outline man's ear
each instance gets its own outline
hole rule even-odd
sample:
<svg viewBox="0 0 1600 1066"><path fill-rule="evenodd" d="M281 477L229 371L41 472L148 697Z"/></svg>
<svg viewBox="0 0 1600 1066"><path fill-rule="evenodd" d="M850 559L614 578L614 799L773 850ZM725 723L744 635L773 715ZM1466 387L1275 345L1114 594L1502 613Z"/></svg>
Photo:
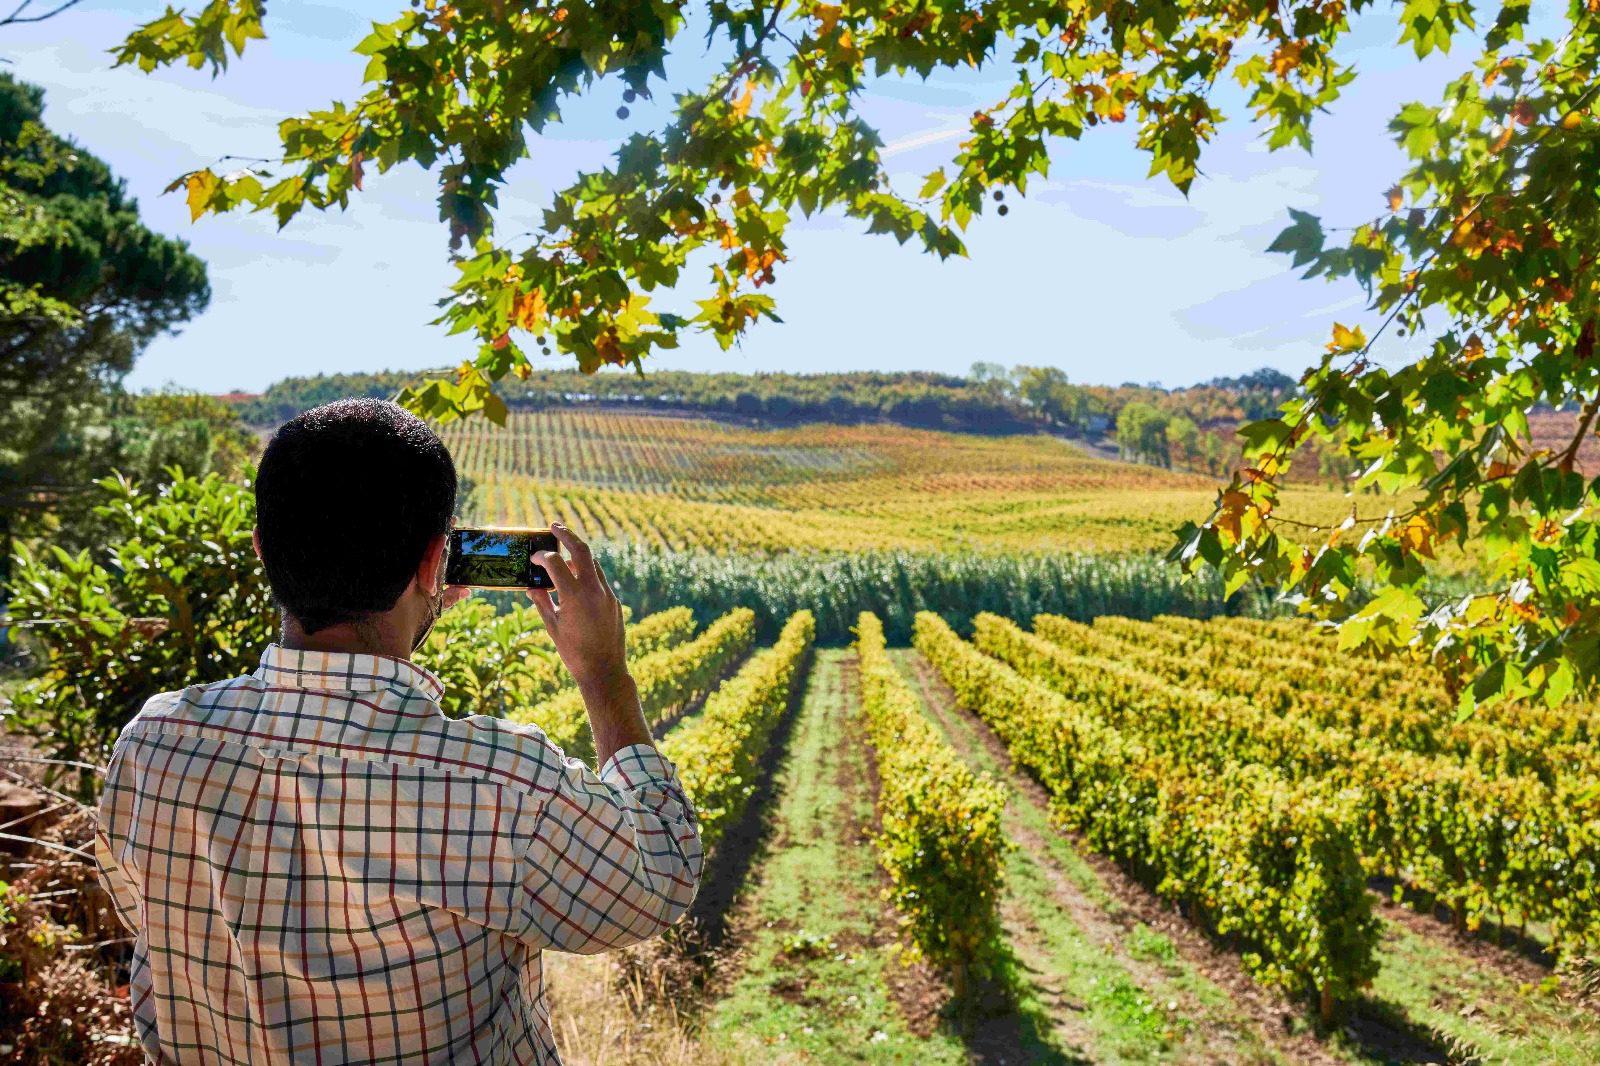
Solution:
<svg viewBox="0 0 1600 1066"><path fill-rule="evenodd" d="M262 543L259 528L255 527L252 531L252 542L255 554L259 561L262 559Z"/></svg>
<svg viewBox="0 0 1600 1066"><path fill-rule="evenodd" d="M443 586L445 554L448 534L443 532L431 538L425 550L415 577L422 591L431 596Z"/></svg>

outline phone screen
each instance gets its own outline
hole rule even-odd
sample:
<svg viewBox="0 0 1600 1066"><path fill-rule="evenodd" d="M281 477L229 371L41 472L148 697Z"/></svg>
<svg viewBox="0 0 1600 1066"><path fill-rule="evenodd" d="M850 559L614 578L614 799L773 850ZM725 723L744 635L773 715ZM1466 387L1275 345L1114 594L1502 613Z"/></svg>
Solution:
<svg viewBox="0 0 1600 1066"><path fill-rule="evenodd" d="M450 537L446 584L482 588L552 588L553 584L544 568L532 562L530 556L535 551L559 551L558 541L548 529L512 529L461 527L453 530Z"/></svg>

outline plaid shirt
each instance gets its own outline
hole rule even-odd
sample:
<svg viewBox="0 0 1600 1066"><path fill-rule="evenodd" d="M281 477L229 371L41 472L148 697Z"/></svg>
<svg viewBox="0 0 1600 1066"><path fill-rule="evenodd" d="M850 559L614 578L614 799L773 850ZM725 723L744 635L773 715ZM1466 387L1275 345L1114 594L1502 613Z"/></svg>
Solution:
<svg viewBox="0 0 1600 1066"><path fill-rule="evenodd" d="M697 889L703 857L695 817L671 763L647 745L622 749L597 774L564 755L536 728L481 716L448 720L438 706L441 682L412 663L379 656L295 651L272 645L254 674L153 697L116 744L101 804L97 849L101 879L135 938L129 997L147 1060L157 1063L557 1063L542 983L541 949L591 953L636 943L661 932L684 914Z"/></svg>

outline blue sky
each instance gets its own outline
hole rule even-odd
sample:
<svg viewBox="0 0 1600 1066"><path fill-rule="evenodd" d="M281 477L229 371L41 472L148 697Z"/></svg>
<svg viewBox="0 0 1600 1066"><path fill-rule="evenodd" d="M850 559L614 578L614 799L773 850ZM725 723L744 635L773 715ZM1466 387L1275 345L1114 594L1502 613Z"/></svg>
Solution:
<svg viewBox="0 0 1600 1066"><path fill-rule="evenodd" d="M1331 224L1346 224L1378 214L1402 161L1384 127L1405 100L1430 99L1471 58L1468 48L1419 64L1397 38L1393 13L1383 8L1362 17L1345 51L1362 75L1315 128L1315 152L1267 151L1238 98L1188 198L1147 175L1148 158L1132 149L1132 128L1104 126L1057 146L1051 177L1008 199L1010 215L978 218L967 233L970 259L942 262L838 217L799 221L790 231L790 257L774 290L785 323L763 325L730 353L699 336L652 365L696 370L965 370L975 361L1059 366L1076 382L1184 384L1270 365L1294 373L1315 360L1335 318L1350 324L1366 320L1354 288L1296 279L1284 258L1263 252L1293 207L1318 212ZM215 81L206 72L113 70L107 50L163 4L87 0L69 13L37 26L0 28L0 52L15 75L46 88L46 122L105 159L127 180L150 226L186 238L210 266L214 300L180 335L155 340L128 381L133 386L255 390L289 374L450 366L471 353L471 344L428 324L451 276L431 176L412 166L373 176L346 213L304 214L280 233L266 216L230 215L191 224L180 196L159 194L172 177L227 155L271 156L281 117L358 95L362 61L349 53L372 19L394 18L402 0L353 0L342 5L272 0L268 36ZM883 134L896 181L911 190L954 151L966 115L998 98L999 81L970 76L878 82L865 106ZM517 218L535 219L549 191L576 169L602 163L627 127L613 115L621 88L607 81L516 169L502 199L501 232L518 232ZM685 68L700 67L698 36L681 37Z"/></svg>

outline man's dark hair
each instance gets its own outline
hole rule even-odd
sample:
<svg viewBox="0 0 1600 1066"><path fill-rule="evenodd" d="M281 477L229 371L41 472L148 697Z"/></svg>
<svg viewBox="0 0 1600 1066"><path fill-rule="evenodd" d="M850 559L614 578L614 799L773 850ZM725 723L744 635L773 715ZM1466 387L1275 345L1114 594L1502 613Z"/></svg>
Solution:
<svg viewBox="0 0 1600 1066"><path fill-rule="evenodd" d="M391 609L414 576L430 539L449 529L458 480L450 452L426 423L392 402L349 398L308 410L285 423L268 442L256 478L257 523L265 572L279 607L309 633Z"/></svg>

